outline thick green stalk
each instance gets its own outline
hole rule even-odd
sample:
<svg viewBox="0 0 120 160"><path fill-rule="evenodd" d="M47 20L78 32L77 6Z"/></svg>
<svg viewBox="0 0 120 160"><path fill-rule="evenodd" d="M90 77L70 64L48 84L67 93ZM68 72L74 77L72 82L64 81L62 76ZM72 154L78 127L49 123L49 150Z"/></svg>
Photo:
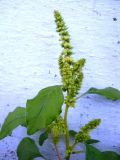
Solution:
<svg viewBox="0 0 120 160"><path fill-rule="evenodd" d="M67 119L68 112L69 106L66 105L64 116L64 120L66 129L65 137L66 147L66 151L68 151L70 147L70 140L69 131ZM68 160L70 159L70 156L71 152L70 154L66 155L65 159L66 157L66 160Z"/></svg>
<svg viewBox="0 0 120 160"><path fill-rule="evenodd" d="M68 111L69 106L66 105L64 116L64 120L66 129L65 137L66 143L66 151L69 147L70 142L69 137L69 132L67 119Z"/></svg>

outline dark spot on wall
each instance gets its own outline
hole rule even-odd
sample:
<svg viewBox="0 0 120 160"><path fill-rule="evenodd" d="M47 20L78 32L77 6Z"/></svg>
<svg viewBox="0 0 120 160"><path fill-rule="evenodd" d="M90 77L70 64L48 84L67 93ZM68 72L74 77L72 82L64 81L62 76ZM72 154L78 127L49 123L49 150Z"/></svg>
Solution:
<svg viewBox="0 0 120 160"><path fill-rule="evenodd" d="M117 18L115 17L114 16L113 21L117 21Z"/></svg>
<svg viewBox="0 0 120 160"><path fill-rule="evenodd" d="M120 44L120 41L118 39L117 44Z"/></svg>

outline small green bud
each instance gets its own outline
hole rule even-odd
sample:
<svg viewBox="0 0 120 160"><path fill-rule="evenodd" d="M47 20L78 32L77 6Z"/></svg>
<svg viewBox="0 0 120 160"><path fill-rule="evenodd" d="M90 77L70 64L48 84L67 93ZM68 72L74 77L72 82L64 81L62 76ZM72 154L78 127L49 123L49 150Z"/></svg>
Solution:
<svg viewBox="0 0 120 160"><path fill-rule="evenodd" d="M64 42L60 45L64 48L67 49L71 49L73 47L69 44L71 43L65 42Z"/></svg>
<svg viewBox="0 0 120 160"><path fill-rule="evenodd" d="M64 23L59 21L57 23L57 27L62 27L60 28L64 27Z"/></svg>
<svg viewBox="0 0 120 160"><path fill-rule="evenodd" d="M67 96L65 100L65 104L68 106L73 107L75 106L75 99L76 98L72 97Z"/></svg>
<svg viewBox="0 0 120 160"><path fill-rule="evenodd" d="M59 34L62 36L69 36L69 35L68 31L61 31Z"/></svg>
<svg viewBox="0 0 120 160"><path fill-rule="evenodd" d="M60 27L55 31L60 32L62 31L62 28Z"/></svg>
<svg viewBox="0 0 120 160"><path fill-rule="evenodd" d="M64 49L62 53L64 55L68 55L68 56L72 54L72 50L70 49Z"/></svg>
<svg viewBox="0 0 120 160"><path fill-rule="evenodd" d="M61 36L61 40L68 42L70 41L70 37L68 36Z"/></svg>
<svg viewBox="0 0 120 160"><path fill-rule="evenodd" d="M68 62L66 63L73 64L73 58L72 58L68 56L67 56L63 59L63 63Z"/></svg>

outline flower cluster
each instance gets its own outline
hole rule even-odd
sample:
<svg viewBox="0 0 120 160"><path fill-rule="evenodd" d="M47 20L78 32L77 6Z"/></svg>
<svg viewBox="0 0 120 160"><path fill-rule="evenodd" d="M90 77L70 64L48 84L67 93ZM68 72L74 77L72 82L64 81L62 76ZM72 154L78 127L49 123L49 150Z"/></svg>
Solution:
<svg viewBox="0 0 120 160"><path fill-rule="evenodd" d="M90 135L88 133L81 131L77 133L75 137L75 143L80 143L78 142L83 143L84 143L88 140L90 139Z"/></svg>
<svg viewBox="0 0 120 160"><path fill-rule="evenodd" d="M88 133L92 130L94 129L100 124L101 120L102 119L95 119L91 121L87 124L81 128L81 131Z"/></svg>
<svg viewBox="0 0 120 160"><path fill-rule="evenodd" d="M57 28L57 32L59 33L60 37L61 45L63 49L63 50L59 58L59 66L60 72L62 79L63 87L63 91L67 91L67 95L65 101L66 105L69 106L74 107L76 99L75 98L78 93L78 92L81 87L82 82L83 78L83 76L82 69L85 63L85 59L81 59L76 62L75 62L71 56L73 54L72 49L72 47L70 43L70 36L68 32L67 28L63 19L61 15L58 11L54 11L55 20Z"/></svg>
<svg viewBox="0 0 120 160"><path fill-rule="evenodd" d="M65 124L63 119L60 115L55 121L54 120L50 126L49 124L49 128L50 128L53 141L54 144L57 144L58 143L60 138L63 132L65 135L66 129Z"/></svg>
<svg viewBox="0 0 120 160"><path fill-rule="evenodd" d="M90 139L90 135L89 135L91 130L95 129L100 123L102 121L99 119L95 119L89 122L89 123L82 127L80 131L76 134L75 139L75 143L81 142L84 143L88 140Z"/></svg>

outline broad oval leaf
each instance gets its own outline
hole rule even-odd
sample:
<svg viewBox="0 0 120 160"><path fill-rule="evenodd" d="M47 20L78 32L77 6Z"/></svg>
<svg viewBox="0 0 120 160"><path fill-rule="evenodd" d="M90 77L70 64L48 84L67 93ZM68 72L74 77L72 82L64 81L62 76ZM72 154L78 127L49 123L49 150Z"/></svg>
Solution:
<svg viewBox="0 0 120 160"><path fill-rule="evenodd" d="M43 157L39 151L38 147L37 146L34 141L35 140L30 139L32 138L27 137L23 139L18 146L17 151L17 155L19 160L32 160L37 157Z"/></svg>
<svg viewBox="0 0 120 160"><path fill-rule="evenodd" d="M102 152L93 146L92 145L86 144L86 160L120 160L120 154L119 156L116 152L110 151L108 151Z"/></svg>
<svg viewBox="0 0 120 160"><path fill-rule="evenodd" d="M22 107L17 107L14 111L9 113L4 122L1 129L0 134L0 139L2 139L9 135L11 135L12 132L17 126L22 125L26 125L26 109Z"/></svg>
<svg viewBox="0 0 120 160"><path fill-rule="evenodd" d="M39 140L39 145L42 146L45 140L48 139L48 133L46 131L40 135Z"/></svg>
<svg viewBox="0 0 120 160"><path fill-rule="evenodd" d="M107 98L107 99L114 100L120 100L120 91L119 90L112 87L106 87L108 88L100 89L95 88L91 88L85 93L94 94L98 94Z"/></svg>
<svg viewBox="0 0 120 160"><path fill-rule="evenodd" d="M102 157L101 152L96 148L91 145L86 144L86 160L103 160Z"/></svg>
<svg viewBox="0 0 120 160"><path fill-rule="evenodd" d="M58 86L53 86L42 89L35 98L32 99L27 101L26 110L27 114L26 112L27 125L28 129L28 134L33 134L37 131L43 128L45 128L53 121L58 117L62 110L62 108L61 110L64 101L64 97L63 95L61 86L60 86L56 85Z"/></svg>
<svg viewBox="0 0 120 160"><path fill-rule="evenodd" d="M110 151L104 151L106 152L102 152L102 159L105 160L120 160L120 154L119 156L116 152Z"/></svg>

